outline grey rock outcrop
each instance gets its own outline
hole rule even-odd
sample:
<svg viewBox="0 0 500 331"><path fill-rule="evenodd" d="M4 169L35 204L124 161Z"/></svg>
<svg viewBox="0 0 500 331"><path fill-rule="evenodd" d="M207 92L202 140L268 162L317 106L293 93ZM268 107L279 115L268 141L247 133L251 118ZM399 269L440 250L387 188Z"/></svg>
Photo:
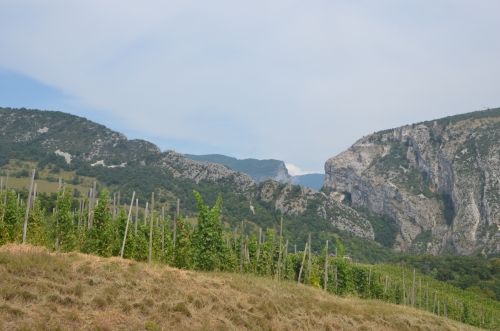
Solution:
<svg viewBox="0 0 500 331"><path fill-rule="evenodd" d="M263 201L273 203L275 209L279 209L283 214L288 215L296 216L306 211L308 207L308 202L314 201L316 206L314 212L321 217L327 220L333 225L343 231L348 232L357 237L373 240L374 236L373 228L370 223L353 209L330 196L328 196L322 192L316 191L309 188L299 186L295 186L290 183L283 185L271 180L267 180L262 186L258 193Z"/></svg>
<svg viewBox="0 0 500 331"><path fill-rule="evenodd" d="M174 177L187 178L192 179L197 183L204 179L216 182L223 180L233 184L240 191L245 191L256 183L248 175L232 170L225 166L213 163L195 161L187 158L183 155L174 151L169 150L161 153L160 160L155 164L163 168L167 168L173 173Z"/></svg>
<svg viewBox="0 0 500 331"><path fill-rule="evenodd" d="M405 252L426 252L434 254L449 252L470 255L479 252L484 254L500 252L500 150L500 109L491 109L402 127L372 134L359 140L346 151L328 160L325 165L325 186L339 193L350 193L353 206L362 206L374 213L390 215L399 228L395 248Z"/></svg>
<svg viewBox="0 0 500 331"><path fill-rule="evenodd" d="M217 154L199 155L185 154L186 158L202 162L208 162L216 164L220 164L228 167L231 169L247 174L257 183L259 183L269 179L282 183L286 183L290 182L292 178L289 174L284 162L283 161L271 159L261 160L249 158L250 159L237 159L233 157Z"/></svg>

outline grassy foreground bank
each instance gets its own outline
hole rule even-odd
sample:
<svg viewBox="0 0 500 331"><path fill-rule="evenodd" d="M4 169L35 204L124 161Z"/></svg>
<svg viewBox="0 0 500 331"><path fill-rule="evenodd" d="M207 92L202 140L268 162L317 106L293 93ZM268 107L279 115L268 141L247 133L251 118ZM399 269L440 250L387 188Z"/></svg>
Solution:
<svg viewBox="0 0 500 331"><path fill-rule="evenodd" d="M226 273L205 273L181 270L165 266L150 265L117 258L103 258L77 253L51 253L40 247L13 245L0 246L0 330L218 330L444 330L476 330L476 328L423 311L373 300L364 300L353 298L342 298L324 293L320 290L290 282L279 283L270 279Z"/></svg>

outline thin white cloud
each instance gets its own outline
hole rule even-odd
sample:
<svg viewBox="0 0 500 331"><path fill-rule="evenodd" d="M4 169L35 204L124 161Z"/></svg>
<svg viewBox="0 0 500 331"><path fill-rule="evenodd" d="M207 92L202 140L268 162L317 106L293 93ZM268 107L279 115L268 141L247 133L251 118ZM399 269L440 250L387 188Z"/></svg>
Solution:
<svg viewBox="0 0 500 331"><path fill-rule="evenodd" d="M288 172L291 176L295 176L309 174L313 172L304 171L298 167L292 164L288 163L285 164L285 165L288 171Z"/></svg>
<svg viewBox="0 0 500 331"><path fill-rule="evenodd" d="M374 2L366 1L255 1L244 3L191 1L90 1L81 2L20 0L0 3L0 50L0 67L21 73L73 96L82 104L117 118L118 129L157 138L159 142L187 141L192 145L205 146L204 154L216 151L240 158L282 159L319 172L326 160L345 149L360 137L372 132L409 123L500 105L499 84L500 22L494 13L500 12L500 2L445 1L403 3L392 1ZM165 143L162 148L176 148Z"/></svg>

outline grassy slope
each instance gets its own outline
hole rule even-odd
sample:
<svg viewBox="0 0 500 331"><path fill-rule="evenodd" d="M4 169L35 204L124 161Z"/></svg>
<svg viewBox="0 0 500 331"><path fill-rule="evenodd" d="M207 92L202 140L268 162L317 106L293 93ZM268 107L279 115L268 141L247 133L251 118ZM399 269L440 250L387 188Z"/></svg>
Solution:
<svg viewBox="0 0 500 331"><path fill-rule="evenodd" d="M475 328L421 311L376 301L350 298L341 298L326 294L319 290L286 282L279 284L272 280L245 275L191 272L163 266L152 266L115 258L107 259L74 253L70 254L49 253L41 248L26 246L7 245L0 248L0 329L5 330L243 330L406 330L475 330Z"/></svg>

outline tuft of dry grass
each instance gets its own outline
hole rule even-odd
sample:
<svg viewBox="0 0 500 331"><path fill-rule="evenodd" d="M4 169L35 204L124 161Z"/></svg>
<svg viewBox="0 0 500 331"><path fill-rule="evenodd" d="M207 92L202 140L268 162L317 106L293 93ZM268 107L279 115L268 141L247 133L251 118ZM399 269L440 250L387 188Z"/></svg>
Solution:
<svg viewBox="0 0 500 331"><path fill-rule="evenodd" d="M181 270L165 266L149 265L116 258L102 258L76 253L63 254L51 253L42 248L16 245L7 245L0 248L0 330L148 330L152 331L169 330L427 330L476 330L472 327L418 310L373 300L362 300L355 298L340 298L313 288L286 282L278 283L272 280L245 275L222 273L205 273Z"/></svg>

